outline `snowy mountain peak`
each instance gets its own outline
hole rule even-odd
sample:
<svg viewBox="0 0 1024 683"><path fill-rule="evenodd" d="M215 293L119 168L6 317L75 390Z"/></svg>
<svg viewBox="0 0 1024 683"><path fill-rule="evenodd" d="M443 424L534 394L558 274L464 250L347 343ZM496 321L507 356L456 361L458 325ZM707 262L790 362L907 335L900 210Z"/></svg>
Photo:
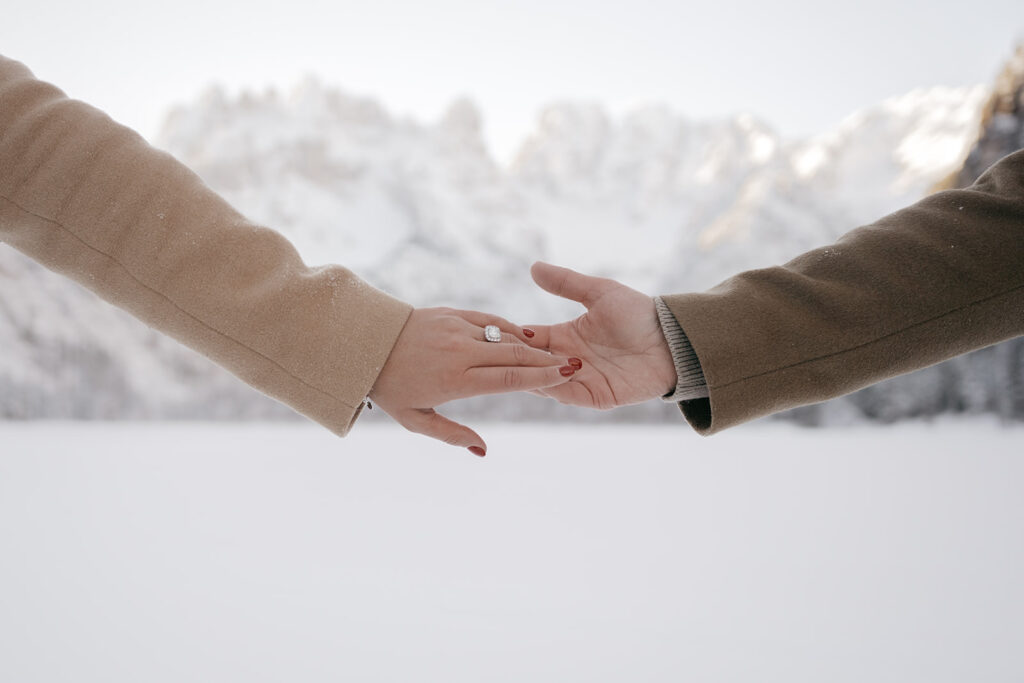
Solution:
<svg viewBox="0 0 1024 683"><path fill-rule="evenodd" d="M978 86L971 88L922 88L851 114L832 131L795 146L793 153L794 165L800 177L812 182L816 189L849 185L855 177L862 197L869 202L872 196L892 196L902 203L920 196L927 190L937 168L954 169L961 164L973 142L982 104L987 96L988 88Z"/></svg>
<svg viewBox="0 0 1024 683"><path fill-rule="evenodd" d="M471 100L467 98L461 98L454 101L448 108L441 119L440 126L443 130L453 135L482 141L482 129L483 117L477 105Z"/></svg>
<svg viewBox="0 0 1024 683"><path fill-rule="evenodd" d="M217 87L169 113L160 142L246 215L287 235L309 264L343 262L374 284L416 305L450 305L488 310L516 320L540 322L577 314L578 307L539 292L528 277L528 265L538 258L617 278L650 293L703 289L739 270L780 262L913 201L959 165L976 136L985 89L924 88L855 113L831 131L807 140L784 140L769 125L748 114L715 121L693 121L660 104L638 108L616 119L599 104L564 102L545 107L510 168L498 167L484 142L480 109L466 98L454 102L436 122L427 124L395 117L373 99L357 97L310 79L289 90L230 95ZM282 409L252 396L224 373L78 289L8 250L0 252L0 281L18 305L0 313L11 351L0 359L0 380L8 414L68 415L82 407L53 397L81 396L82 379L68 378L53 359L56 348L97 358L88 387L108 386L115 414L184 414L197 405L202 415L232 410L268 414ZM46 338L19 342L26 333Z"/></svg>

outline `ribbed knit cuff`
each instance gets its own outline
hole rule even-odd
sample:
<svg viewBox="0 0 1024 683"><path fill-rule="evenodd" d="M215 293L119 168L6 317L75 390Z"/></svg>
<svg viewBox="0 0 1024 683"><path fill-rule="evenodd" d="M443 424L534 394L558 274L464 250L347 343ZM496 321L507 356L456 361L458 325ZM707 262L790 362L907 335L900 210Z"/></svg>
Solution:
<svg viewBox="0 0 1024 683"><path fill-rule="evenodd" d="M677 402L708 397L709 393L699 360L681 326L661 297L654 297L656 307L663 333L671 351L677 374L677 384L674 392L661 397L665 402Z"/></svg>

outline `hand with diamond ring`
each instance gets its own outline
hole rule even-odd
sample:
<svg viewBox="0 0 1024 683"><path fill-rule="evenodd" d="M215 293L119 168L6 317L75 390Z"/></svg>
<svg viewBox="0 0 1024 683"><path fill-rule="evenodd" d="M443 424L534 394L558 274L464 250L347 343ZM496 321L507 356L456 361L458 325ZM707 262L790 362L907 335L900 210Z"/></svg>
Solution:
<svg viewBox="0 0 1024 683"><path fill-rule="evenodd" d="M486 455L486 444L476 432L435 412L434 407L451 400L484 394L551 389L568 382L582 364L579 359L531 348L526 344L534 333L499 317L483 313L443 308L426 308L413 311L370 393L370 399L407 429L462 447L479 456Z"/></svg>

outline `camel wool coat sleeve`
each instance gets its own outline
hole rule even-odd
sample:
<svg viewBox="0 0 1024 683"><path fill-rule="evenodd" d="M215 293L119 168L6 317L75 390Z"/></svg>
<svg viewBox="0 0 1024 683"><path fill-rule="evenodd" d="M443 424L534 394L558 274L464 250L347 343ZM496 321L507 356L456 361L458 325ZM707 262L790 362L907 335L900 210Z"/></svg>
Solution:
<svg viewBox="0 0 1024 683"><path fill-rule="evenodd" d="M802 255L782 266L744 272L703 293L662 296L699 358L709 396L679 403L685 417L700 433L709 434L769 413L842 395L884 379L943 361L948 358L1024 334L1024 154L1023 150L1001 160L968 189L944 191L843 236L837 243Z"/></svg>
<svg viewBox="0 0 1024 683"><path fill-rule="evenodd" d="M23 64L0 56L0 239L56 272L66 275L157 329L204 354L256 388L343 436L350 429L412 309L367 284L340 266L308 267L285 237L244 219L187 168L94 108L65 96L58 88L36 79Z"/></svg>

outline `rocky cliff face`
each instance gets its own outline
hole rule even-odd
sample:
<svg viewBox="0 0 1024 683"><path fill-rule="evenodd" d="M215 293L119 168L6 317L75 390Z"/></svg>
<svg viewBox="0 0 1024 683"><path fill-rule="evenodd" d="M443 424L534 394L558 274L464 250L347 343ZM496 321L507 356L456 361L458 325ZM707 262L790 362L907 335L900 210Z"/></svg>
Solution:
<svg viewBox="0 0 1024 683"><path fill-rule="evenodd" d="M987 412L1014 419L1024 419L1024 338L1019 338L948 361L937 366L878 384L837 402L797 410L790 415L811 422L827 421L830 414L842 414L846 405L854 405L857 414L888 421L911 415L929 415L947 412ZM964 163L934 189L969 187L987 168L1002 158L1024 148L1024 43L1003 67L981 112L979 130Z"/></svg>
<svg viewBox="0 0 1024 683"><path fill-rule="evenodd" d="M1021 44L998 76L991 96L983 109L980 134L963 166L955 176L952 187L966 187L975 181L984 171L1001 158L1013 152L1024 148L1024 44Z"/></svg>

